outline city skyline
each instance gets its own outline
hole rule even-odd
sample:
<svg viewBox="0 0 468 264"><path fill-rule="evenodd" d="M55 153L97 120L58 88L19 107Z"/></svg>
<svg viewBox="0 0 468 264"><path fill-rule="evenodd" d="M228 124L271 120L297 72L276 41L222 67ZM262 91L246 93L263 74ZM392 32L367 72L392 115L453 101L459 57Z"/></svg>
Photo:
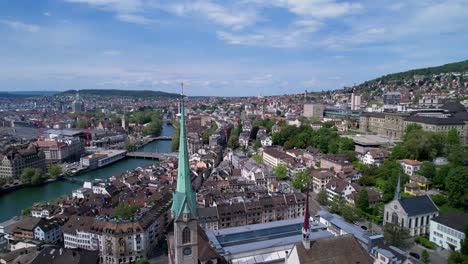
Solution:
<svg viewBox="0 0 468 264"><path fill-rule="evenodd" d="M183 81L189 87L188 94L194 96L202 95L239 96L286 94L335 89L372 79L385 74L416 68L434 66L466 59L468 52L463 48L468 42L468 29L463 22L468 15L467 1L461 0L404 2L400 1L388 5L383 1L276 0L272 1L250 0L227 2L202 1L86 0L46 0L38 1L0 2L0 32L3 42L0 48L0 91L27 90L109 89L156 90L178 93L179 82Z"/></svg>

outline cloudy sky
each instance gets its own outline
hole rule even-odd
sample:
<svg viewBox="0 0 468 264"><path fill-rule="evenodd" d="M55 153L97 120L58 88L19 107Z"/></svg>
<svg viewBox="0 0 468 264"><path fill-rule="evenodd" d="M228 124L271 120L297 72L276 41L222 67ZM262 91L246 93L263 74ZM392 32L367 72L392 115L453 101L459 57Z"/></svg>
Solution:
<svg viewBox="0 0 468 264"><path fill-rule="evenodd" d="M0 91L25 90L108 89L147 89L167 91L177 91L179 82L184 81L189 95L270 95L334 89L371 79L384 74L420 67L433 66L468 59L468 0L412 0L408 1L388 0L349 1L327 0L239 0L235 1L191 0L0 0Z"/></svg>

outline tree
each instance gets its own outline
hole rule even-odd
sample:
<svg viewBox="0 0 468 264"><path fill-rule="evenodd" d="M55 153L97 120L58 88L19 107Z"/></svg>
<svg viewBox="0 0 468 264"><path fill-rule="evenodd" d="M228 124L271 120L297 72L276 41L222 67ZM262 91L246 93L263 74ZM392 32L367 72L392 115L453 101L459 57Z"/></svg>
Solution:
<svg viewBox="0 0 468 264"><path fill-rule="evenodd" d="M258 155L255 155L251 158L258 163L263 163L263 158L262 156L257 154Z"/></svg>
<svg viewBox="0 0 468 264"><path fill-rule="evenodd" d="M422 257L422 261L424 264L428 264L430 261L429 257L429 253L425 248L422 252L421 257Z"/></svg>
<svg viewBox="0 0 468 264"><path fill-rule="evenodd" d="M453 128L449 130L447 134L447 143L449 146L460 145L460 140L457 129Z"/></svg>
<svg viewBox="0 0 468 264"><path fill-rule="evenodd" d="M357 215L355 211L351 206L347 205L343 205L340 209L340 215L347 221L351 223L352 223L358 219Z"/></svg>
<svg viewBox="0 0 468 264"><path fill-rule="evenodd" d="M26 168L21 172L20 179L23 184L30 184L33 176L34 176L35 172L34 168Z"/></svg>
<svg viewBox="0 0 468 264"><path fill-rule="evenodd" d="M35 172L31 179L31 182L33 185L41 183L43 181L42 174L40 171L41 170L35 170Z"/></svg>
<svg viewBox="0 0 468 264"><path fill-rule="evenodd" d="M323 205L327 205L328 201L328 196L326 191L324 190L323 190L318 193L317 199L320 205L325 206Z"/></svg>
<svg viewBox="0 0 468 264"><path fill-rule="evenodd" d="M311 185L312 179L311 175L307 172L306 171L302 171L295 174L291 183L294 188L299 190L302 192L303 192Z"/></svg>
<svg viewBox="0 0 468 264"><path fill-rule="evenodd" d="M448 260L448 264L464 264L468 263L468 257L467 255L463 255L461 252L455 251L451 253Z"/></svg>
<svg viewBox="0 0 468 264"><path fill-rule="evenodd" d="M131 219L135 213L141 206L142 205L136 204L131 204L121 203L113 210L112 214L113 216L121 218L127 220Z"/></svg>
<svg viewBox="0 0 468 264"><path fill-rule="evenodd" d="M448 193L448 199L450 204L455 207L468 208L468 194L466 191L468 188L468 171L466 167L456 167L450 170L447 177L445 182L446 184L446 189Z"/></svg>
<svg viewBox="0 0 468 264"><path fill-rule="evenodd" d="M361 189L363 190L359 191L358 196L356 203L356 207L365 212L368 210L369 206L369 200L368 202L369 197L368 193L366 189Z"/></svg>
<svg viewBox="0 0 468 264"><path fill-rule="evenodd" d="M53 165L51 165L48 170L49 177L55 179L60 175L62 171L61 172L61 167L59 165L55 164Z"/></svg>
<svg viewBox="0 0 468 264"><path fill-rule="evenodd" d="M409 237L409 232L404 228L397 225L386 223L383 228L385 241L389 244L396 247L400 247L403 246L404 240Z"/></svg>
<svg viewBox="0 0 468 264"><path fill-rule="evenodd" d="M284 164L278 164L277 166L273 168L273 171L276 177L276 179L280 180L284 180L285 179L287 175L288 169Z"/></svg>
<svg viewBox="0 0 468 264"><path fill-rule="evenodd" d="M461 241L461 247L460 252L466 256L468 256L468 224L465 224L464 233L465 239Z"/></svg>
<svg viewBox="0 0 468 264"><path fill-rule="evenodd" d="M420 169L417 173L429 179L433 179L436 175L436 167L432 162L424 161Z"/></svg>
<svg viewBox="0 0 468 264"><path fill-rule="evenodd" d="M150 264L150 262L148 260L144 259L140 259L135 263L138 264Z"/></svg>

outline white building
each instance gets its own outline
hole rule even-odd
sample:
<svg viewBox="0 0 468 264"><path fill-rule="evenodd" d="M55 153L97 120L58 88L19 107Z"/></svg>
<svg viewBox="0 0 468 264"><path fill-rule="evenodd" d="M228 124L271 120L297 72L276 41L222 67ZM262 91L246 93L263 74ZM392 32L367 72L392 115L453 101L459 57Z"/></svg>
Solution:
<svg viewBox="0 0 468 264"><path fill-rule="evenodd" d="M413 174L421 168L422 162L416 160L404 159L399 161L401 162L400 163L403 168L405 173L411 176L413 176Z"/></svg>
<svg viewBox="0 0 468 264"><path fill-rule="evenodd" d="M466 224L468 223L468 214L448 213L431 219L430 224L430 241L435 242L439 246L445 249L459 251L461 247L461 241L465 239L464 229Z"/></svg>
<svg viewBox="0 0 468 264"><path fill-rule="evenodd" d="M61 241L62 239L62 227L60 222L59 224L59 220L51 220L41 219L34 229L34 236L36 240L44 241L48 243L52 243L55 244Z"/></svg>
<svg viewBox="0 0 468 264"><path fill-rule="evenodd" d="M271 136L267 136L261 139L261 144L263 147L268 146L272 146L272 142L273 144Z"/></svg>

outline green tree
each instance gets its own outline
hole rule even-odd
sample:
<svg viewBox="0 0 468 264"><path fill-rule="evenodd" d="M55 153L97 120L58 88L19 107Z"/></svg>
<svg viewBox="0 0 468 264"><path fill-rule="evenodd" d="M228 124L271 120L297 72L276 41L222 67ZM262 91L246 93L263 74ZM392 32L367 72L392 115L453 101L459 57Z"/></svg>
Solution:
<svg viewBox="0 0 468 264"><path fill-rule="evenodd" d="M352 223L358 219L358 217L353 207L345 204L343 205L342 205L339 212L342 217L347 221L351 223Z"/></svg>
<svg viewBox="0 0 468 264"><path fill-rule="evenodd" d="M422 252L421 256L422 258L422 262L425 264L429 264L430 260L429 255L429 253L425 248Z"/></svg>
<svg viewBox="0 0 468 264"><path fill-rule="evenodd" d="M132 152L136 150L136 144L128 140L126 140L124 144L125 151L126 149L128 152Z"/></svg>
<svg viewBox="0 0 468 264"><path fill-rule="evenodd" d="M256 151L260 148L262 147L261 143L259 139L255 139L253 142L253 149Z"/></svg>
<svg viewBox="0 0 468 264"><path fill-rule="evenodd" d="M368 191L365 189L361 189L363 190L359 191L358 196L356 203L356 207L365 212L369 209L369 203L368 199L369 199Z"/></svg>
<svg viewBox="0 0 468 264"><path fill-rule="evenodd" d="M468 262L468 255L465 255L460 252L456 251L455 251L451 253L448 260L448 264L467 264Z"/></svg>
<svg viewBox="0 0 468 264"><path fill-rule="evenodd" d="M31 183L34 184L38 184L42 182L43 181L43 177L42 172L40 169L36 168L34 169L34 173L31 179Z"/></svg>
<svg viewBox="0 0 468 264"><path fill-rule="evenodd" d="M137 204L130 204L120 203L115 209L114 207L112 214L114 217L118 217L126 220L130 220L138 209L142 207L141 206Z"/></svg>
<svg viewBox="0 0 468 264"><path fill-rule="evenodd" d="M86 120L82 119L74 123L74 127L80 129L85 129L86 127Z"/></svg>
<svg viewBox="0 0 468 264"><path fill-rule="evenodd" d="M138 264L150 264L150 262L148 260L144 259L140 259L135 263Z"/></svg>
<svg viewBox="0 0 468 264"><path fill-rule="evenodd" d="M33 168L26 168L21 172L20 179L23 184L30 184L32 179L35 174L35 169Z"/></svg>
<svg viewBox="0 0 468 264"><path fill-rule="evenodd" d="M311 187L312 179L311 175L306 171L301 171L295 174L291 183L294 188L299 190L303 193L306 189Z"/></svg>
<svg viewBox="0 0 468 264"><path fill-rule="evenodd" d="M62 173L61 168L59 165L55 164L54 164L50 166L48 170L49 177L55 179Z"/></svg>
<svg viewBox="0 0 468 264"><path fill-rule="evenodd" d="M464 167L457 167L450 170L446 179L445 183L448 194L448 199L450 204L455 207L464 208L468 208L468 192L465 190L468 190L468 170Z"/></svg>
<svg viewBox="0 0 468 264"><path fill-rule="evenodd" d="M403 246L404 240L408 238L409 236L409 232L404 228L397 225L386 223L383 228L385 241L389 244L396 247L400 247Z"/></svg>
<svg viewBox="0 0 468 264"><path fill-rule="evenodd" d="M318 201L320 205L327 205L328 201L328 196L326 191L324 190L323 190L319 192L317 197L317 201Z"/></svg>
<svg viewBox="0 0 468 264"><path fill-rule="evenodd" d="M461 241L461 247L460 251L463 255L468 256L468 224L465 224L464 231L464 233L465 239Z"/></svg>
<svg viewBox="0 0 468 264"><path fill-rule="evenodd" d="M401 145L396 145L391 151L391 153L389 159L393 160L397 160L409 158L410 156L410 154L406 147Z"/></svg>
<svg viewBox="0 0 468 264"><path fill-rule="evenodd" d="M424 161L420 169L417 173L429 179L433 179L436 175L436 167L432 162Z"/></svg>
<svg viewBox="0 0 468 264"><path fill-rule="evenodd" d="M22 210L21 209L21 214L24 215L29 215L31 211L31 208L29 207L27 208L26 208Z"/></svg>
<svg viewBox="0 0 468 264"><path fill-rule="evenodd" d="M254 160L258 163L263 163L263 158L262 156L257 154L258 155L255 155L251 158Z"/></svg>
<svg viewBox="0 0 468 264"><path fill-rule="evenodd" d="M277 166L273 168L273 171L276 177L276 179L280 180L284 180L285 179L287 175L288 169L284 164L278 164Z"/></svg>
<svg viewBox="0 0 468 264"><path fill-rule="evenodd" d="M447 134L447 143L449 146L460 145L460 140L457 129L453 128L454 129L450 129Z"/></svg>

